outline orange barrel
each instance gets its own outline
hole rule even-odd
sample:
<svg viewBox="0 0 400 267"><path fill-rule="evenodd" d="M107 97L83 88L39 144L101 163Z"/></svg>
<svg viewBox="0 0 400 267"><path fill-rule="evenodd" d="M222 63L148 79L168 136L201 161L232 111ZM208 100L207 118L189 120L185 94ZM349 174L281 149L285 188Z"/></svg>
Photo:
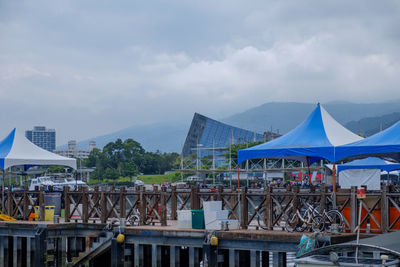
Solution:
<svg viewBox="0 0 400 267"><path fill-rule="evenodd" d="M371 233L382 233L381 229L372 218L371 216L370 219L370 223ZM379 209L375 209L377 210L373 210L371 213L375 218L378 223L381 224L382 220L381 219L381 210Z"/></svg>
<svg viewBox="0 0 400 267"><path fill-rule="evenodd" d="M342 213L343 217L347 220L346 221L350 223L351 215L351 211L350 207L344 207L343 211L342 209ZM346 223L345 224L345 228L346 226L345 230L346 232L350 232L350 229Z"/></svg>
<svg viewBox="0 0 400 267"><path fill-rule="evenodd" d="M400 216L400 212L398 211L396 207L390 207L389 212L389 226L393 224L396 219ZM392 230L400 230L400 219L398 219L396 223L395 223L391 229Z"/></svg>
<svg viewBox="0 0 400 267"><path fill-rule="evenodd" d="M344 207L344 210L343 208L342 213L345 219L350 223L351 221L351 208L349 207ZM367 221L366 221L361 225L361 229L360 232L366 232L367 225ZM361 222L367 214L367 211L363 208L361 212ZM350 228L345 224L346 228L346 232L351 232ZM358 208L357 210L357 214L359 212ZM358 221L357 222L358 224Z"/></svg>

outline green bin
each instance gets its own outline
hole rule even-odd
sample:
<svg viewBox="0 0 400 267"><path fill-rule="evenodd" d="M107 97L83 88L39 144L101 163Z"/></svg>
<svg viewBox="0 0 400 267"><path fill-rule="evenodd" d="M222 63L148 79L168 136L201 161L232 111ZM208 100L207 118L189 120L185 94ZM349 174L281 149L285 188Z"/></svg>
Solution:
<svg viewBox="0 0 400 267"><path fill-rule="evenodd" d="M205 229L204 215L204 211L202 210L192 210L192 229Z"/></svg>

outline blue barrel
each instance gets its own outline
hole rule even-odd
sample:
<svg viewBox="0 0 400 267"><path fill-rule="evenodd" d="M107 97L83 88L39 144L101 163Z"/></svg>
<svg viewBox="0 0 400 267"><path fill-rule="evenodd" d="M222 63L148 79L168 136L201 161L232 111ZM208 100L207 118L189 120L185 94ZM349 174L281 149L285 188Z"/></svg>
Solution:
<svg viewBox="0 0 400 267"><path fill-rule="evenodd" d="M45 193L44 198L45 206L54 206L54 215L58 215L61 216L61 204L62 194L60 193Z"/></svg>

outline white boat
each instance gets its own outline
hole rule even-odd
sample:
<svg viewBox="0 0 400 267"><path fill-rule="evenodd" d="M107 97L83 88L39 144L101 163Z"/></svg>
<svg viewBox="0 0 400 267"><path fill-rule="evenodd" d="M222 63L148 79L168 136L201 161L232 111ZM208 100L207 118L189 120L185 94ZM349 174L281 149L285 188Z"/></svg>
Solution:
<svg viewBox="0 0 400 267"><path fill-rule="evenodd" d="M347 266L400 266L400 231L390 233L377 235L373 237L362 239L358 243L355 241L322 247L323 248L318 248L306 253L294 260L296 266L301 267Z"/></svg>
<svg viewBox="0 0 400 267"><path fill-rule="evenodd" d="M76 180L71 178L56 178L49 176L43 176L31 179L31 182L29 188L30 191L34 191L36 186L41 187L45 187L46 189L50 186L52 186L54 190L58 190L62 191L66 185L67 186L71 189L69 190L74 190L78 187L86 186L86 183L80 180Z"/></svg>

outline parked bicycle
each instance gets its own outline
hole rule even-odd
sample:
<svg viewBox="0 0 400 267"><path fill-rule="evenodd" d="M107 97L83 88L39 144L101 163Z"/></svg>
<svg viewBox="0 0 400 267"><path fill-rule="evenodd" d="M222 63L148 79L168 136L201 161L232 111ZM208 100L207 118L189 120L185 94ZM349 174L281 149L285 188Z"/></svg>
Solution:
<svg viewBox="0 0 400 267"><path fill-rule="evenodd" d="M146 209L146 217L144 223L145 225L149 225L153 223L153 221L156 217L155 211L151 205L148 205ZM140 212L138 208L136 208L132 215L128 217L127 221L128 221L131 226L137 225L138 227L140 224Z"/></svg>
<svg viewBox="0 0 400 267"><path fill-rule="evenodd" d="M321 213L319 206L315 207L308 203L306 203L307 206L313 208L314 211L313 211L315 215L319 215L320 216L324 219L325 225L325 230L333 231L332 226L333 225L337 225L338 229L336 229L340 232L344 231L345 227L344 226L344 220L343 216L338 210L334 209L328 211L327 212L325 208Z"/></svg>
<svg viewBox="0 0 400 267"><path fill-rule="evenodd" d="M288 232L295 232L293 231L302 232L306 230L306 229L310 229L314 232L322 232L325 228L325 223L323 218L319 215L315 215L314 210L314 209L310 204L310 207L309 205L302 216L301 211L297 209L295 213L289 214L287 220L286 219L285 230Z"/></svg>

